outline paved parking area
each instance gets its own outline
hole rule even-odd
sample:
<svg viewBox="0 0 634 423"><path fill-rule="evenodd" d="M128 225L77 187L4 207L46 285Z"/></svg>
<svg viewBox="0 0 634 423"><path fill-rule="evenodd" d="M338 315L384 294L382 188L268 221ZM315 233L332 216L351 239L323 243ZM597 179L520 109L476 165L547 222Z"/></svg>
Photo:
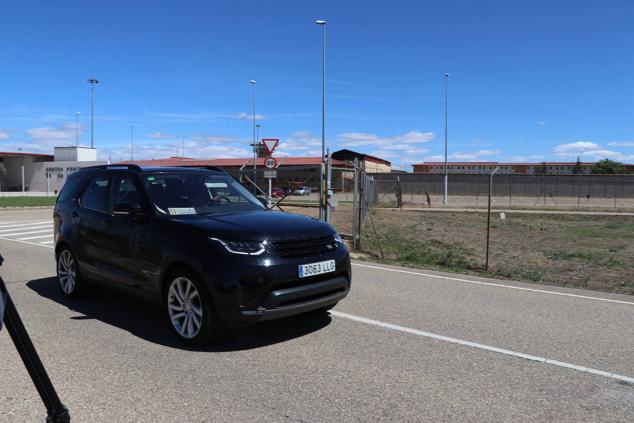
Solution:
<svg viewBox="0 0 634 423"><path fill-rule="evenodd" d="M18 241L44 245L52 246L54 242L53 237L53 221L49 218L42 220L10 220L0 221L0 239Z"/></svg>
<svg viewBox="0 0 634 423"><path fill-rule="evenodd" d="M55 278L49 210L0 211L0 248L6 262L0 270L64 403L69 407L74 422L294 421L298 422L385 421L559 421L580 422L615 421L634 421L634 297L469 277L360 262L353 264L353 292L329 316L292 318L258 325L230 334L223 342L201 349L184 348L170 333L161 310L99 289L83 300L67 300L59 294ZM5 330L0 333L0 421L42 421L45 412Z"/></svg>

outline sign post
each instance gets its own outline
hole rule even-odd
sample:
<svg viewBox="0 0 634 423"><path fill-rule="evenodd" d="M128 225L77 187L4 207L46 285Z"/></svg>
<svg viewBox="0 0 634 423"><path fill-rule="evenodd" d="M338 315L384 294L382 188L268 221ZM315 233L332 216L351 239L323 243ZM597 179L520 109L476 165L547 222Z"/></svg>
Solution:
<svg viewBox="0 0 634 423"><path fill-rule="evenodd" d="M268 179L268 189L269 205L269 209L271 206L271 200L270 200L272 193L272 178L277 178L277 171L275 170L278 165L277 160L273 157L269 156L264 160L265 167L270 170L264 171L264 177ZM271 152L274 150L277 144L277 140L275 140L275 144L271 147L265 143L266 148ZM262 140L265 141L271 141L269 140Z"/></svg>

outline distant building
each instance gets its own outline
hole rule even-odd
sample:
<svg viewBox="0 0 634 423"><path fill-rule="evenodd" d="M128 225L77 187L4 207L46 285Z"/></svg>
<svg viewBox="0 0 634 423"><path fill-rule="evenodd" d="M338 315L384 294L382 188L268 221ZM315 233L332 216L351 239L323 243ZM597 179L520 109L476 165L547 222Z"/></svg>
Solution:
<svg viewBox="0 0 634 423"><path fill-rule="evenodd" d="M93 148L78 146L70 147L54 147L54 155L22 152L0 152L0 161L7 171L6 175L0 178L0 191L7 192L35 191L40 192L46 192L50 189L51 194L59 191L65 182L68 175L80 168L100 164L105 164L107 161L96 161L97 151Z"/></svg>
<svg viewBox="0 0 634 423"><path fill-rule="evenodd" d="M489 174L495 169L499 167L498 173L503 174L557 174L566 175L575 174L574 170L577 165L577 162L554 162L532 163L515 163L493 162L448 162L448 173L457 174ZM424 162L412 165L414 173L442 174L445 170L444 162ZM579 174L590 174L595 162L581 162ZM625 173L634 173L634 165L625 164Z"/></svg>
<svg viewBox="0 0 634 423"><path fill-rule="evenodd" d="M360 153L345 149L343 149L332 153L333 159L345 161L354 161L355 157L359 160L359 164L362 170L363 170L367 173L389 173L392 171L391 162L368 154Z"/></svg>
<svg viewBox="0 0 634 423"><path fill-rule="evenodd" d="M321 166L321 157L277 157L278 163L278 177L273 180L274 186L307 185L317 190L319 186L319 170ZM386 160L373 156L348 150L340 150L332 154L332 167L345 170L333 172L332 188L336 190L342 190L347 182L353 180L354 176L352 161L357 157L361 169L368 173L391 173L391 163ZM250 157L242 158L202 159L179 157L170 157L159 159L124 161L119 164L133 163L142 166L182 166L191 167L214 166L222 168L238 179L240 175L251 178L254 158ZM265 157L258 157L255 161L259 183L263 182L264 161Z"/></svg>

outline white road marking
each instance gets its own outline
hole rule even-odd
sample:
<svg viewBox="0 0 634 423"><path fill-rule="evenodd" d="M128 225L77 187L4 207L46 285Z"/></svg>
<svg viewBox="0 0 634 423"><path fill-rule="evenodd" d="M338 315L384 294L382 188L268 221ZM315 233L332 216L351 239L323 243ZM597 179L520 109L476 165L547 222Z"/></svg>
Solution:
<svg viewBox="0 0 634 423"><path fill-rule="evenodd" d="M20 226L39 225L46 224L50 224L53 222L49 220L48 221L32 222L27 222L17 223L6 225L0 225L0 229L5 228Z"/></svg>
<svg viewBox="0 0 634 423"><path fill-rule="evenodd" d="M370 319L358 316L331 310L330 314L334 316L383 328L397 331L460 345L488 351L505 355L569 369L573 370L597 375L631 384L634 384L634 377L631 377L610 372L578 365L538 356L523 353L469 341L436 334L411 328Z"/></svg>
<svg viewBox="0 0 634 423"><path fill-rule="evenodd" d="M50 241L44 241L38 243L40 244L51 244L55 242L52 240Z"/></svg>
<svg viewBox="0 0 634 423"><path fill-rule="evenodd" d="M17 239L8 238L4 237L0 237L1 240L5 240L17 242L27 244L32 245L49 248L55 248L52 246L45 245L38 243L26 241L22 241Z"/></svg>
<svg viewBox="0 0 634 423"><path fill-rule="evenodd" d="M49 238L53 236L53 235L54 234L50 233L45 235L32 236L28 237L18 238L18 240L23 241L31 240L35 239L44 238Z"/></svg>
<svg viewBox="0 0 634 423"><path fill-rule="evenodd" d="M22 226L14 228L8 229L4 229L0 230L0 234L4 234L11 235L12 232L35 229L47 228L51 228L54 226L51 224L46 224L48 225L27 226Z"/></svg>
<svg viewBox="0 0 634 423"><path fill-rule="evenodd" d="M42 233L46 232L52 234L52 228L46 228L48 229L43 229L41 230L24 232L7 234L2 234L2 236L19 236L31 234Z"/></svg>
<svg viewBox="0 0 634 423"><path fill-rule="evenodd" d="M465 283L511 289L539 293L570 297L591 300L622 304L630 305L634 305L634 302L597 297L553 291L508 285L497 283L488 282L438 275L420 272L408 271L377 266L368 265L357 263L350 263L354 266L376 269L412 275L423 276L440 279L456 281Z"/></svg>

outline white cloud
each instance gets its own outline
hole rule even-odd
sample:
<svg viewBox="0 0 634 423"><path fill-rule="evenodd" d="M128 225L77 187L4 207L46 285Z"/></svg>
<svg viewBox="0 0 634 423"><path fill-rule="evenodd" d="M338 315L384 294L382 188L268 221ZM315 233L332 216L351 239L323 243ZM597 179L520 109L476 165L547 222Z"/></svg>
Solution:
<svg viewBox="0 0 634 423"><path fill-rule="evenodd" d="M341 147L354 149L365 146L375 148L369 154L382 158L388 159L394 162L393 165L397 166L404 163L415 162L422 160L423 156L429 152L427 148L422 148L422 145L435 139L435 133L430 131L424 132L412 130L406 133L383 137L372 133L356 132L346 132L335 137L335 143Z"/></svg>
<svg viewBox="0 0 634 423"><path fill-rule="evenodd" d="M554 152L557 157L565 159L575 159L579 157L583 160L592 160L594 161L608 158L621 161L629 161L634 160L634 154L625 154L618 151L608 150L596 143L588 141L579 141L577 142L559 145L555 147Z"/></svg>
<svg viewBox="0 0 634 423"><path fill-rule="evenodd" d="M76 132L74 124L66 124L55 128L53 127L43 127L33 128L26 131L26 134L31 137L38 140L57 140L55 141L64 140L73 140ZM81 125L79 128L81 134Z"/></svg>
<svg viewBox="0 0 634 423"><path fill-rule="evenodd" d="M540 155L526 155L524 156L512 156L505 160L505 161L512 162L540 162L544 160L546 156Z"/></svg>
<svg viewBox="0 0 634 423"><path fill-rule="evenodd" d="M449 158L453 160L468 161L476 161L480 160L484 157L491 156L495 156L500 154L500 150L479 150L474 152L457 152L449 155Z"/></svg>
<svg viewBox="0 0 634 423"><path fill-rule="evenodd" d="M627 147L634 147L634 141L610 141L612 142L608 142L609 147L610 146Z"/></svg>
<svg viewBox="0 0 634 423"><path fill-rule="evenodd" d="M185 139L185 156L198 159L227 158L251 157L252 151L245 146L248 144L246 140L239 140L235 143L210 143L207 139L211 136L201 136L194 139ZM134 150L134 157L139 160L144 159L161 159L176 156L183 156L182 150L183 146L181 140L175 140L165 144L158 144L154 142L146 143L141 142L135 143ZM129 160L130 156L130 148L128 144L119 146L102 148L98 150L99 158L102 160L110 159L115 162ZM226 137L228 139L236 140L234 138Z"/></svg>
<svg viewBox="0 0 634 423"><path fill-rule="evenodd" d="M538 121L535 123L539 126L545 126L549 123L548 122L541 120L539 121Z"/></svg>
<svg viewBox="0 0 634 423"><path fill-rule="evenodd" d="M565 157L571 155L578 155L590 151L597 151L602 149L598 144L588 141L579 141L577 142L559 145L555 147L554 151L556 156Z"/></svg>
<svg viewBox="0 0 634 423"><path fill-rule="evenodd" d="M253 120L253 114L250 114L246 112L240 112L229 116L231 117L229 118L240 120ZM265 115L255 113L255 119L258 120L263 120L266 118Z"/></svg>
<svg viewBox="0 0 634 423"><path fill-rule="evenodd" d="M0 140L5 140L9 139L9 135L8 132L7 132L0 130Z"/></svg>
<svg viewBox="0 0 634 423"><path fill-rule="evenodd" d="M275 155L283 157L294 155L302 155L306 156L311 155L315 155L319 156L321 153L320 149L314 149L313 147L321 146L321 139L313 135L308 131L296 131L284 140L282 140L275 151ZM313 154L314 150L318 153Z"/></svg>
<svg viewBox="0 0 634 423"><path fill-rule="evenodd" d="M176 138L176 135L167 133L158 132L155 132L146 134L145 135L146 138L155 139L171 139Z"/></svg>
<svg viewBox="0 0 634 423"><path fill-rule="evenodd" d="M429 142L435 138L435 134L431 131L427 132L422 132L413 130L404 134L387 137L381 137L375 134L358 132L346 132L339 135L338 140L340 145L346 147L354 147L368 145L373 145L381 147L397 144L408 144Z"/></svg>

